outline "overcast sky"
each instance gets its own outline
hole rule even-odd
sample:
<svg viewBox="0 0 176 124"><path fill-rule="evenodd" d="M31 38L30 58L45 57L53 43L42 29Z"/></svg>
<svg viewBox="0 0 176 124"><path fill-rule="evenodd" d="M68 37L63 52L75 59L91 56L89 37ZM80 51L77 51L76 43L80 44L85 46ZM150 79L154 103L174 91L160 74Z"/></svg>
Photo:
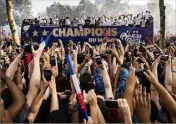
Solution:
<svg viewBox="0 0 176 124"><path fill-rule="evenodd" d="M38 11L39 12L43 12L45 11L47 6L49 6L55 2L60 2L61 4L74 5L78 5L80 0L32 0L32 6L33 16L37 16ZM129 5L146 5L147 2L151 0L129 0ZM176 7L176 0L166 0L164 1L168 2L172 4L172 7ZM94 3L96 1L94 0L89 0Z"/></svg>

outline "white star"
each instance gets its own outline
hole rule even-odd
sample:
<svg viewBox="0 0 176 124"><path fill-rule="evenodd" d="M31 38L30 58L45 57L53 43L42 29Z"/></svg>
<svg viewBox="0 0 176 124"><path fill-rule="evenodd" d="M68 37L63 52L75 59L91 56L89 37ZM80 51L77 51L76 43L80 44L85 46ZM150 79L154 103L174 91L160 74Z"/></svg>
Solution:
<svg viewBox="0 0 176 124"><path fill-rule="evenodd" d="M33 36L38 36L38 32L35 30L34 29Z"/></svg>
<svg viewBox="0 0 176 124"><path fill-rule="evenodd" d="M49 32L44 29L43 33L42 31L43 35L43 36L47 36L47 32Z"/></svg>

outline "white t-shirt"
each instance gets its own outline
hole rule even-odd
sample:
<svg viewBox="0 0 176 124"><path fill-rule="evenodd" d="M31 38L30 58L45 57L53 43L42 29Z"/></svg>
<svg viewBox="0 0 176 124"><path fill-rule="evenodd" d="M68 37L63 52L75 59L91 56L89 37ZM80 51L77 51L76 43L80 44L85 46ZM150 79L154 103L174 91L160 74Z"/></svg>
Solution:
<svg viewBox="0 0 176 124"><path fill-rule="evenodd" d="M91 24L95 24L95 19L92 19L91 22Z"/></svg>
<svg viewBox="0 0 176 124"><path fill-rule="evenodd" d="M151 16L150 13L145 13L145 19L148 20L149 20L150 16Z"/></svg>
<svg viewBox="0 0 176 124"><path fill-rule="evenodd" d="M111 23L112 23L110 19L107 20L107 25L111 25Z"/></svg>
<svg viewBox="0 0 176 124"><path fill-rule="evenodd" d="M133 25L134 23L133 19L129 19L128 22L128 24Z"/></svg>
<svg viewBox="0 0 176 124"><path fill-rule="evenodd" d="M138 18L136 18L135 23L135 25L140 25L141 20L138 16Z"/></svg>
<svg viewBox="0 0 176 124"><path fill-rule="evenodd" d="M121 25L126 25L127 21L126 23L126 20L121 20L120 23L121 21Z"/></svg>
<svg viewBox="0 0 176 124"><path fill-rule="evenodd" d="M71 23L69 19L66 19L65 25L70 25Z"/></svg>

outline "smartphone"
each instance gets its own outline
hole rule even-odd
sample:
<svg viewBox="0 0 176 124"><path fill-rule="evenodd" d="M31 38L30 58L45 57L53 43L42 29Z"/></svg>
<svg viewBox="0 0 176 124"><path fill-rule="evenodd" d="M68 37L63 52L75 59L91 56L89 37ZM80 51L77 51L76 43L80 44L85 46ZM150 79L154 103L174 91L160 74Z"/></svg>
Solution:
<svg viewBox="0 0 176 124"><path fill-rule="evenodd" d="M89 53L91 56L92 58L93 54L93 49L89 49Z"/></svg>
<svg viewBox="0 0 176 124"><path fill-rule="evenodd" d="M50 62L51 66L56 66L55 57L56 56L51 56L50 58Z"/></svg>
<svg viewBox="0 0 176 124"><path fill-rule="evenodd" d="M31 45L33 45L35 51L36 50L40 47L36 44L32 43L29 44L27 44L23 46L25 53L32 53Z"/></svg>
<svg viewBox="0 0 176 124"><path fill-rule="evenodd" d="M78 64L81 64L86 56L86 54L78 54L77 59Z"/></svg>
<svg viewBox="0 0 176 124"><path fill-rule="evenodd" d="M107 100L105 100L105 107L109 109L118 109L119 108L118 105L117 100L113 100L109 99Z"/></svg>
<svg viewBox="0 0 176 124"><path fill-rule="evenodd" d="M27 53L32 53L31 46L32 45L27 44L29 45L25 45L24 48L24 52Z"/></svg>
<svg viewBox="0 0 176 124"><path fill-rule="evenodd" d="M44 70L44 76L46 80L47 81L51 81L51 78L52 74L51 70Z"/></svg>
<svg viewBox="0 0 176 124"><path fill-rule="evenodd" d="M95 58L97 65L101 65L102 64L101 60L101 56L96 56Z"/></svg>
<svg viewBox="0 0 176 124"><path fill-rule="evenodd" d="M108 55L104 54L100 54L101 58L106 59L108 58Z"/></svg>
<svg viewBox="0 0 176 124"><path fill-rule="evenodd" d="M20 50L18 49L16 49L16 53L20 53Z"/></svg>
<svg viewBox="0 0 176 124"><path fill-rule="evenodd" d="M169 57L169 56L164 55L160 54L157 54L155 58L157 59L160 55L160 60L163 61L168 61Z"/></svg>
<svg viewBox="0 0 176 124"><path fill-rule="evenodd" d="M169 57L170 56L161 56L160 60L163 61L168 61Z"/></svg>
<svg viewBox="0 0 176 124"><path fill-rule="evenodd" d="M145 63L144 62L139 56L136 60L137 62L141 64L141 63Z"/></svg>
<svg viewBox="0 0 176 124"><path fill-rule="evenodd" d="M146 92L149 93L150 93L150 85L151 85L150 81L146 78L144 74L145 70L146 69L137 69L136 71L135 69L135 74L137 77L140 85L141 83L143 87L146 87Z"/></svg>

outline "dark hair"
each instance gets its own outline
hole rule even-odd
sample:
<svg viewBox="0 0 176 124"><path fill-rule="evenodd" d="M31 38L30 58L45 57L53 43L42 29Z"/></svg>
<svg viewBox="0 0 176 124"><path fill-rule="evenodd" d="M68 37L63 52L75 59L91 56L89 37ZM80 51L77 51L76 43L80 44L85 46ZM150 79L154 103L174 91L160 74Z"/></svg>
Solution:
<svg viewBox="0 0 176 124"><path fill-rule="evenodd" d="M66 90L71 90L71 86L70 83L66 77L61 74L59 74L56 78L56 86L57 92L64 92Z"/></svg>
<svg viewBox="0 0 176 124"><path fill-rule="evenodd" d="M91 75L90 74L86 72L85 74L84 72L84 74L80 76L80 85L81 89L86 91L87 92L92 89L94 89L94 84L93 86Z"/></svg>

